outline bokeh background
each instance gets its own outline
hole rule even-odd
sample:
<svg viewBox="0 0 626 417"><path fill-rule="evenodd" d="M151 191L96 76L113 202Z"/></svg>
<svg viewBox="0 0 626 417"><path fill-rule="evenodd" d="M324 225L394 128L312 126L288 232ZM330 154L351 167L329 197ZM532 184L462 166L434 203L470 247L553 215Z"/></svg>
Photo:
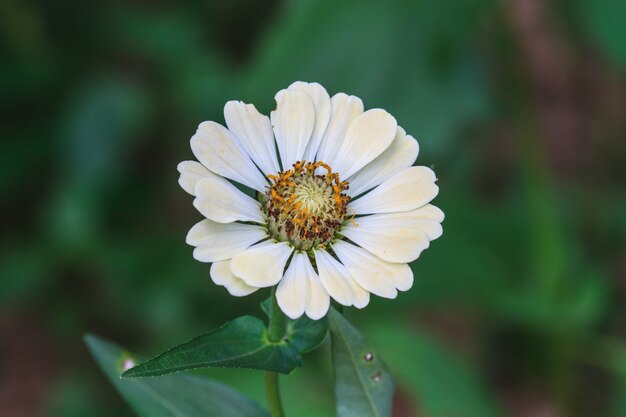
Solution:
<svg viewBox="0 0 626 417"><path fill-rule="evenodd" d="M192 157L188 140L201 120L223 121L222 106L229 99L242 99L267 113L274 107L273 94L296 80L319 81L333 94L341 91L362 97L367 107L385 107L420 143L419 164L435 168L441 192L434 202L445 211L444 234L413 266L416 279L413 289L394 300L375 299L367 309L348 313L387 360L398 382L393 416L444 417L626 417L626 3L622 0L435 0L368 2L321 0L146 1L2 0L0 4L0 406L2 416L103 417L132 415L86 352L81 337L87 331L109 338L136 352L151 355L244 313L261 314L258 305L265 293L238 300L210 282L208 266L194 261L184 239L188 229L201 218L177 183L176 163ZM283 386L287 415L302 417L333 416L332 378L327 346L310 356ZM263 402L261 375L249 370L206 371Z"/></svg>

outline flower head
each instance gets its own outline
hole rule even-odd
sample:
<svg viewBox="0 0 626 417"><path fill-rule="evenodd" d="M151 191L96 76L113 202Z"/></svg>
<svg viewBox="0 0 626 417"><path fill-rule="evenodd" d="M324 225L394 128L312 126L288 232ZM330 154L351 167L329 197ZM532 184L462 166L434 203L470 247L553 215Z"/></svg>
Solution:
<svg viewBox="0 0 626 417"><path fill-rule="evenodd" d="M305 314L315 320L327 314L331 297L341 304L361 308L368 304L370 293L387 298L395 298L398 291L407 291L413 284L413 274L407 263L415 260L442 232L443 211L428 203L439 193L434 172L424 166L412 166L418 156L418 142L401 128L390 114L380 109L365 110L359 98L340 93L331 98L323 87L316 83L296 82L276 94L277 108L268 117L259 113L253 105L231 100L224 107L226 127L214 122L202 122L191 140L191 148L198 161L184 161L178 165L181 187L195 197L193 204L205 218L189 231L186 242L194 247L194 259L212 264L210 273L214 282L225 287L234 296L245 296L261 288L277 285L276 295L279 306L291 319ZM256 199L241 191L235 183L256 191Z"/></svg>

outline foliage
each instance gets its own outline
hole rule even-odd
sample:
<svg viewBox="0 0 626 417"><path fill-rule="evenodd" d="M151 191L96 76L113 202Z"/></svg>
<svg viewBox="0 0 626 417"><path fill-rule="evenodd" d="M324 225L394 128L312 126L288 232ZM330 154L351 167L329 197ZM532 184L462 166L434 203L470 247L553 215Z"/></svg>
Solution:
<svg viewBox="0 0 626 417"><path fill-rule="evenodd" d="M332 342L332 355L335 377L335 393L337 401L337 417L359 416L366 417L381 417L390 415L392 405L393 383L391 375L377 353L367 343L359 331L355 328L339 313L333 309L329 313Z"/></svg>
<svg viewBox="0 0 626 417"><path fill-rule="evenodd" d="M269 415L258 405L229 388L215 381L203 378L182 375L136 380L130 380L120 379L119 375L123 371L125 364L137 361L138 357L131 355L112 343L91 335L85 338L86 343L100 367L120 393L137 412L140 416L151 417L163 417L167 416L186 417L205 417L209 416L218 417L265 417Z"/></svg>

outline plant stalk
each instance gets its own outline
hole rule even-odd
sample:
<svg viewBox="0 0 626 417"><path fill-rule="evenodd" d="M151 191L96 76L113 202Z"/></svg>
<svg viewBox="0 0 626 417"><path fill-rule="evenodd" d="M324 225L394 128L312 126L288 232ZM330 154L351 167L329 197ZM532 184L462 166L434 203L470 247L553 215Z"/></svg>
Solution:
<svg viewBox="0 0 626 417"><path fill-rule="evenodd" d="M287 318L281 310L277 303L275 292L277 288L273 287L271 291L270 316L267 334L269 341L273 343L277 343L281 341L286 334ZM279 387L279 376L277 372L265 371L264 381L265 383L266 398L268 407L271 417L284 417L284 413L281 401Z"/></svg>

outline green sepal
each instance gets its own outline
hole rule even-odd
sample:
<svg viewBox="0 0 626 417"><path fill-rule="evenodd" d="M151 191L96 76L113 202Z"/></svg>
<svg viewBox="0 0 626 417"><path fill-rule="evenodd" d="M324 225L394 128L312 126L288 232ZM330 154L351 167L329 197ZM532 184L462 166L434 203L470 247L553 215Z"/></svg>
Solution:
<svg viewBox="0 0 626 417"><path fill-rule="evenodd" d="M297 319L288 319L286 334L286 341L289 343L301 353L307 353L312 351L319 347L324 341L328 332L328 318L324 317L318 320L313 320L303 315L303 316ZM269 298L261 302L261 309L269 318L269 312L271 299Z"/></svg>

